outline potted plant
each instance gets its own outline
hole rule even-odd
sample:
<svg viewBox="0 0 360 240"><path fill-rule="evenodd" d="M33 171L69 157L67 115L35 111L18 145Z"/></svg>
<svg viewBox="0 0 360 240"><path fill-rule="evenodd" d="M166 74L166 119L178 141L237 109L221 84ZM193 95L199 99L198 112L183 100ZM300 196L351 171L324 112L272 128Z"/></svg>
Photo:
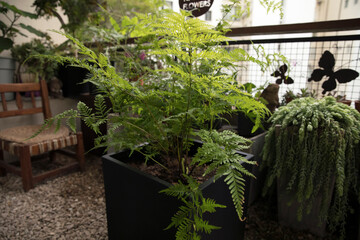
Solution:
<svg viewBox="0 0 360 240"><path fill-rule="evenodd" d="M310 97L296 99L273 114L269 120L272 124L267 134L263 154L263 168L267 168L269 172L265 187L265 192L269 190L271 185L277 180L278 202L278 216L280 223L299 229L307 229L318 235L324 235L327 221L331 231L340 226L341 236L344 237L344 228L347 214L350 210L348 204L349 195L354 194L359 198L359 181L360 157L359 153L360 115L356 110L344 104L338 102L332 96L327 96L319 100Z"/></svg>
<svg viewBox="0 0 360 240"><path fill-rule="evenodd" d="M50 40L44 39L34 39L29 42L18 45L13 46L11 50L12 57L18 62L18 65L16 73L18 82L36 82L40 79L44 79L48 82L55 76L57 75L58 65L55 61L47 61L44 59L30 57L32 56L41 54L54 55L56 51L55 47Z"/></svg>
<svg viewBox="0 0 360 240"><path fill-rule="evenodd" d="M287 90L285 94L284 93L283 98L282 105L285 105L289 103L294 99L296 99L296 96L292 90Z"/></svg>
<svg viewBox="0 0 360 240"><path fill-rule="evenodd" d="M300 91L301 92L297 94L296 97L299 98L309 97L316 98L316 92L315 90L311 91L307 88L301 88Z"/></svg>
<svg viewBox="0 0 360 240"><path fill-rule="evenodd" d="M299 93L295 94L292 90L287 90L285 94L283 95L282 106L285 105L295 99L300 98L309 97L316 98L317 95L315 90L311 91L307 88L301 88Z"/></svg>
<svg viewBox="0 0 360 240"><path fill-rule="evenodd" d="M242 238L244 213L247 190L245 186L247 177L252 176L248 167L255 163L250 155L239 151L249 147L250 141L230 131L217 132L214 128L214 122L217 116L237 110L253 114L256 130L261 124L261 119L269 113L265 106L250 95L241 90L229 70L237 69L234 63L245 58L251 60L243 50L236 49L230 52L220 46L220 42L230 40L221 32L217 31L199 19L190 17L190 13L182 11L181 13L168 12L161 16L143 16L144 34L146 41L142 38L138 40L138 46L142 46L148 57L163 67L159 68L148 68L142 81L131 81L125 77L127 72L117 72L103 53L97 54L72 37L65 35L79 47L79 54L88 57L80 59L56 56L46 56L61 62L69 62L73 65L85 68L92 74L87 80L97 87L100 94L95 97L95 112L80 101L77 110L66 111L48 122L48 124L67 118L69 125L74 128L75 118L79 117L98 134L100 124L108 124L107 134L97 138L96 143L99 147L113 148L116 153L103 157L103 165L109 234L109 238L140 239L171 239L175 235L177 239L200 239L200 235L206 239L217 239ZM176 233L163 230L172 218L169 228L176 227ZM105 106L105 97L111 101L111 109ZM154 171L156 177L142 171ZM211 233L210 238L204 236ZM230 192L225 186L230 186ZM194 139L201 139L201 143Z"/></svg>
<svg viewBox="0 0 360 240"><path fill-rule="evenodd" d="M4 51L12 48L14 44L13 39L19 34L26 36L23 32L19 31L22 29L35 34L38 36L44 36L44 33L41 32L28 25L22 23L18 24L18 19L21 17L27 17L32 19L36 19L37 17L36 15L29 12L23 11L14 6L7 3L3 1L0 1L0 13L5 16L8 21L4 20L0 20L0 28L1 32L0 39L0 54ZM15 63L12 58L4 57L0 57L0 70L1 76L0 83L12 83L14 74L15 67ZM12 94L7 93L6 95L7 101L13 98Z"/></svg>
<svg viewBox="0 0 360 240"><path fill-rule="evenodd" d="M350 106L352 101L347 99L346 100L346 95L337 95L336 97L337 101L347 105Z"/></svg>

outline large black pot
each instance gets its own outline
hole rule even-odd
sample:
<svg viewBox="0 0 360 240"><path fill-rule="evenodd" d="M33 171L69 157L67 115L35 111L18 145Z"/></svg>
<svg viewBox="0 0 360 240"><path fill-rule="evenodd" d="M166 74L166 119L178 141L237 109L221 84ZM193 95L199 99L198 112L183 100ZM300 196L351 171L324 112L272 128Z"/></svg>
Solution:
<svg viewBox="0 0 360 240"><path fill-rule="evenodd" d="M135 240L149 239L166 240L175 239L175 229L164 230L170 222L171 218L178 209L181 204L177 199L158 192L168 187L170 183L140 171L126 164L131 161L144 161L142 154L133 153L129 159L129 151L125 150L115 154L109 154L102 157L105 188L106 206L109 239L118 240L122 240L137 239ZM206 216L207 220L212 224L221 227L221 229L213 231L211 235L204 235L203 239L209 239L217 240L221 239L232 240L240 240L244 238L244 232L245 222L240 221L235 210L228 188L223 177L214 182L214 179L210 179L202 184L203 193L205 197L211 198L220 204L226 205L228 207L219 209L214 213ZM249 179L245 178L246 182L245 198L246 200L249 192ZM250 154L238 152L249 160L254 157ZM246 210L247 202L244 203L244 214L246 217Z"/></svg>
<svg viewBox="0 0 360 240"><path fill-rule="evenodd" d="M252 134L252 130L255 125L250 119L250 118L246 116L246 114L242 112L238 112L238 116L237 131L238 135L248 138L251 138L260 134L264 132L264 130L260 128L259 128L254 132Z"/></svg>
<svg viewBox="0 0 360 240"><path fill-rule="evenodd" d="M87 126L83 120L81 122L81 130L83 134L84 147L85 151L89 151L93 154L97 156L101 156L105 154L106 152L106 148L102 147L103 148L94 148L95 144L94 145L94 141L98 136L91 128ZM96 112L95 109L95 100L96 96L94 95L79 95L79 100L87 105L88 107L92 109L92 113ZM107 131L107 125L105 124L100 124L99 129L102 135L106 135ZM105 97L105 101L107 109L111 108L111 103L109 99Z"/></svg>
<svg viewBox="0 0 360 240"><path fill-rule="evenodd" d="M58 75L63 84L62 91L63 89L63 96L66 97L71 98L75 98L81 95L86 95L90 93L93 89L93 85L89 83L83 83L83 81L87 78L88 78L89 71L86 69L74 66L68 65L70 64L64 64L66 65L60 67Z"/></svg>

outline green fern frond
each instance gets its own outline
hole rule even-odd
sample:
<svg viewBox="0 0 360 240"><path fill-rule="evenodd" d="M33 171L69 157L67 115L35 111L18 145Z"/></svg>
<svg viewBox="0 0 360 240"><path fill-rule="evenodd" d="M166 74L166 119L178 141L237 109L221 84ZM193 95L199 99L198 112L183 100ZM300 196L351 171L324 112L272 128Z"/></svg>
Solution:
<svg viewBox="0 0 360 240"><path fill-rule="evenodd" d="M195 217L194 222L195 225L197 229L197 231L202 232L206 232L204 233L209 234L213 231L212 230L220 229L220 227L217 227L209 224L209 222L198 217Z"/></svg>
<svg viewBox="0 0 360 240"><path fill-rule="evenodd" d="M201 206L201 210L203 213L210 212L208 213L212 213L216 212L216 208L226 208L226 206L219 204L217 204L215 200L207 198L204 198Z"/></svg>
<svg viewBox="0 0 360 240"><path fill-rule="evenodd" d="M108 114L109 113L111 109L107 108L104 96L100 94L97 94L94 101L95 111L96 109L96 114L103 118L107 118Z"/></svg>
<svg viewBox="0 0 360 240"><path fill-rule="evenodd" d="M179 183L171 185L170 187L160 191L160 193L164 193L170 196L177 197L177 198L181 198L185 196L186 197L189 193L188 187L180 182Z"/></svg>
<svg viewBox="0 0 360 240"><path fill-rule="evenodd" d="M226 182L229 187L230 192L233 200L233 202L239 218L242 222L244 220L243 217L243 205L245 201L245 196L244 198L245 190L245 181L242 176L238 171L233 169L229 169L229 172L224 181Z"/></svg>

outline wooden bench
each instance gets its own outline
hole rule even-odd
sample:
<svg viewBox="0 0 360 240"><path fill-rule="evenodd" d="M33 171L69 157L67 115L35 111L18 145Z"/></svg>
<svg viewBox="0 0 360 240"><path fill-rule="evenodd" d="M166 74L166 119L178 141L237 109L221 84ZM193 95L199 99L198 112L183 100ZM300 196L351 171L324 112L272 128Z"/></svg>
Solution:
<svg viewBox="0 0 360 240"><path fill-rule="evenodd" d="M13 127L14 128L1 129L0 123L0 176L4 176L7 172L11 172L22 177L23 189L27 191L34 187L35 184L51 177L76 169L84 170L85 161L84 158L84 152L82 132L72 133L66 126L61 126L59 130L55 133L55 128L51 128L44 131L35 137L31 138L39 129L42 125L29 125ZM29 115L43 113L44 119L48 119L52 117L50 108L47 85L42 79L39 83L26 83L0 84L0 92L2 107L2 111L0 111L0 118L11 117L22 115ZM47 171L34 175L32 170L32 159L36 156L49 154L51 161L55 161L56 153L58 152L69 155L77 160ZM8 103L4 95L8 92L13 92L15 95L16 109L8 109ZM19 160L18 163L5 161L4 156L4 151L8 152L13 155L17 156ZM31 101L31 107L27 108L24 107L22 93L29 93ZM36 106L35 93L40 91L41 103L42 106ZM74 146L75 151L69 151L69 146Z"/></svg>

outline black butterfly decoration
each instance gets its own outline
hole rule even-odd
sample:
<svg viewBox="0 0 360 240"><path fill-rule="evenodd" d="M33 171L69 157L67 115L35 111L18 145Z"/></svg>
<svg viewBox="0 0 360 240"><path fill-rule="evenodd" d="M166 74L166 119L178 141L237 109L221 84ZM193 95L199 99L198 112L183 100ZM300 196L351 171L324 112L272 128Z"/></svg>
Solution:
<svg viewBox="0 0 360 240"><path fill-rule="evenodd" d="M358 72L351 69L341 69L334 72L335 60L334 55L329 51L325 51L322 55L320 59L318 64L320 68L316 69L312 72L311 77L307 81L313 81L318 82L322 80L325 76L329 78L323 82L322 86L323 90L322 95L335 89L337 85L336 80L340 83L346 83L351 81L355 79L359 76Z"/></svg>
<svg viewBox="0 0 360 240"><path fill-rule="evenodd" d="M281 77L276 80L276 84L281 84L283 81L285 85L286 84L293 84L294 82L294 80L290 77L286 77L285 74L288 68L289 67L285 64L281 66L280 65L279 70L277 70L273 73L270 75L276 77Z"/></svg>

